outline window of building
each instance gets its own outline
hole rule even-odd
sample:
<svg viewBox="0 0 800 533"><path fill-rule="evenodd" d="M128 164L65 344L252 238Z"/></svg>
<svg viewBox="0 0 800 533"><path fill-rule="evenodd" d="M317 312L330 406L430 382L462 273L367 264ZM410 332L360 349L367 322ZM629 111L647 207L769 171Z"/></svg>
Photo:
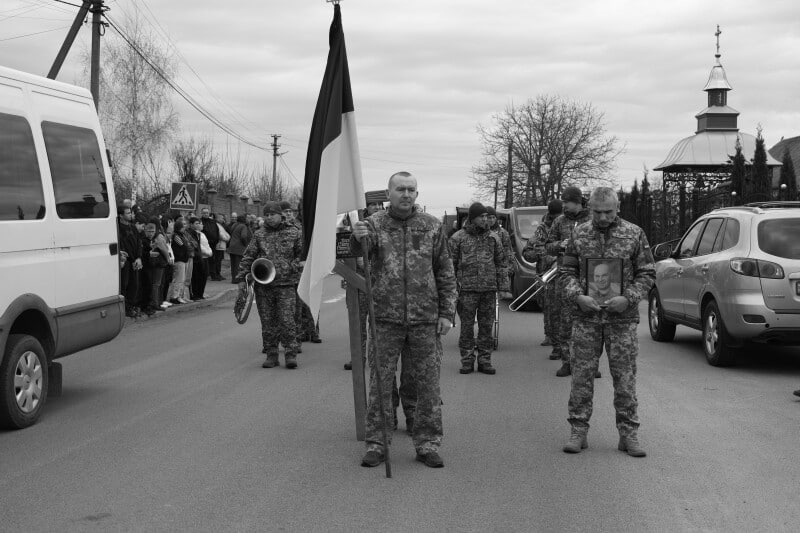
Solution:
<svg viewBox="0 0 800 533"><path fill-rule="evenodd" d="M92 130L53 122L43 122L42 127L52 178L56 204L56 212L61 219L85 218L107 218L110 213L106 183L101 155L96 136Z"/></svg>
<svg viewBox="0 0 800 533"><path fill-rule="evenodd" d="M0 220L32 220L45 218L45 207L41 178L32 132L28 121L22 116L0 113Z"/></svg>

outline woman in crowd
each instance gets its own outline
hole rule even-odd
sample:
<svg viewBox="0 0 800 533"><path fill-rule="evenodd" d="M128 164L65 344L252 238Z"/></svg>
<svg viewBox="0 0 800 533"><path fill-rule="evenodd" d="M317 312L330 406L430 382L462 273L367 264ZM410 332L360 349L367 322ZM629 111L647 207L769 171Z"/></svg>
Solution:
<svg viewBox="0 0 800 533"><path fill-rule="evenodd" d="M171 241L171 247L175 259L173 266L173 277L168 292L168 301L172 304L180 304L189 302L181 297L185 287L185 283L187 270L187 265L191 260L189 253L190 247L186 236L185 223L182 217L177 219L174 224L174 232Z"/></svg>
<svg viewBox="0 0 800 533"><path fill-rule="evenodd" d="M144 230L144 238L143 242L144 254L143 285L149 293L149 297L144 306L144 311L148 316L153 314L157 311L163 311L166 307L162 306L161 293L161 287L164 270L170 260L167 242L163 234L159 231L160 225L157 218L153 218L146 223Z"/></svg>
<svg viewBox="0 0 800 533"><path fill-rule="evenodd" d="M187 233L188 237L193 241L194 251L192 258L193 265L191 275L187 274L187 285L190 289L190 296L191 300L200 300L204 299L204 293L209 271L208 266L208 258L212 256L213 252L210 247L206 235L202 232L203 226L203 222L198 217L190 217Z"/></svg>

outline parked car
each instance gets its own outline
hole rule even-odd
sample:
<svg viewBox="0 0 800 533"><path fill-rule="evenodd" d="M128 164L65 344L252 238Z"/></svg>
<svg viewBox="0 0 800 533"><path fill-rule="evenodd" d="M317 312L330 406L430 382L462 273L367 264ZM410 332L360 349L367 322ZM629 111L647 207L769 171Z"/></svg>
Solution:
<svg viewBox="0 0 800 533"><path fill-rule="evenodd" d="M702 331L702 346L708 362L715 366L734 365L736 350L748 342L788 345L800 345L800 202L760 202L743 206L718 209L700 217L677 243L662 243L653 249L656 260L656 283L649 295L648 317L651 337L658 342L673 341L677 324Z"/></svg>
<svg viewBox="0 0 800 533"><path fill-rule="evenodd" d="M92 97L88 90L0 66L0 281L0 426L19 429L37 422L48 396L57 396L61 387L61 368L57 359L113 339L124 325L124 299L119 294L119 265L114 192L107 154Z"/></svg>

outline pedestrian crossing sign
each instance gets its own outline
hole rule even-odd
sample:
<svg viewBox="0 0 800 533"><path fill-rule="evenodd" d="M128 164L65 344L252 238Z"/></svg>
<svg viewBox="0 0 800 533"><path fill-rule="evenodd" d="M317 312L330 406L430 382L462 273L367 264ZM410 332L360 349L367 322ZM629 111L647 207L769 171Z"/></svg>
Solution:
<svg viewBox="0 0 800 533"><path fill-rule="evenodd" d="M171 184L170 209L176 210L195 211L197 204L197 184L188 182L175 182Z"/></svg>

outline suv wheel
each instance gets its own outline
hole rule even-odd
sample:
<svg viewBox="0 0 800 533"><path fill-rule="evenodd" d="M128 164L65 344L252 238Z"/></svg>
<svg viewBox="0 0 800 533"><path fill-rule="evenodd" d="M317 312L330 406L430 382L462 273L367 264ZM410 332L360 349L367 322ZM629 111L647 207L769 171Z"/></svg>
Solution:
<svg viewBox="0 0 800 533"><path fill-rule="evenodd" d="M648 304L648 321L651 337L654 340L660 342L670 342L674 339L676 328L676 324L664 318L663 312L658 291L654 289L650 292Z"/></svg>
<svg viewBox="0 0 800 533"><path fill-rule="evenodd" d="M735 362L735 349L730 346L727 332L717 304L713 299L705 307L703 311L702 333L704 353L709 364L720 367L725 366L732 366Z"/></svg>
<svg viewBox="0 0 800 533"><path fill-rule="evenodd" d="M0 366L0 426L12 429L22 429L35 423L39 417L47 397L48 379L48 370L46 356L40 343L33 336L15 334L9 335L3 360Z"/></svg>

